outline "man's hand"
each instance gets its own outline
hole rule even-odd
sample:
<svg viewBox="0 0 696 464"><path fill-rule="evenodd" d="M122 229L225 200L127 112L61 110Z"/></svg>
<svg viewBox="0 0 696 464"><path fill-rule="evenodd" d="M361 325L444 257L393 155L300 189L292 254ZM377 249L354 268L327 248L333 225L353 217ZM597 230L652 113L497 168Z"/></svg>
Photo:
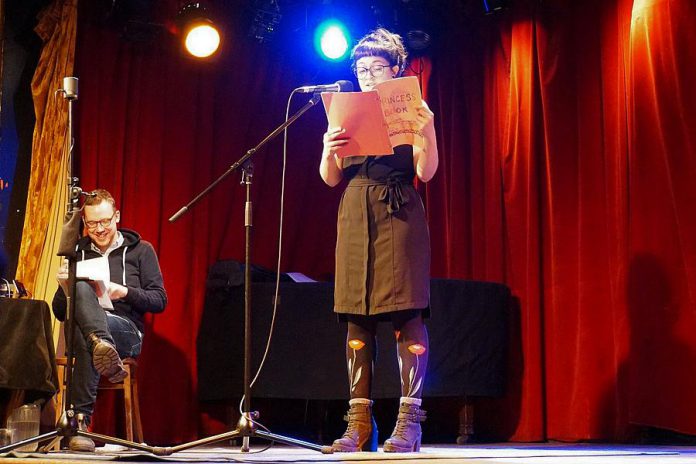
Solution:
<svg viewBox="0 0 696 464"><path fill-rule="evenodd" d="M109 282L108 285L107 290L110 300L115 300L123 298L128 294L128 288L117 283Z"/></svg>
<svg viewBox="0 0 696 464"><path fill-rule="evenodd" d="M56 277L58 282L60 286L63 290L66 295L68 294L68 281L69 275L68 264L68 260L65 258L63 258L59 269Z"/></svg>

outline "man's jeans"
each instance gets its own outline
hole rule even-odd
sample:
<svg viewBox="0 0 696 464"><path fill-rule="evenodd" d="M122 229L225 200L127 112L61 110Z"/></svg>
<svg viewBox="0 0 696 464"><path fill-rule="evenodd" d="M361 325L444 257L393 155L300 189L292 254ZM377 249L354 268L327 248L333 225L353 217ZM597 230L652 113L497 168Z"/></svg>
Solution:
<svg viewBox="0 0 696 464"><path fill-rule="evenodd" d="M89 283L78 280L77 285L75 304L75 321L77 325L74 340L74 352L75 360L72 381L72 401L76 413L82 413L89 417L91 416L96 398L99 375L92 364L92 356L87 340L89 335L93 333L100 338L112 343L116 348L121 358L139 356L142 346L142 335L132 321L104 310L99 304L95 291Z"/></svg>

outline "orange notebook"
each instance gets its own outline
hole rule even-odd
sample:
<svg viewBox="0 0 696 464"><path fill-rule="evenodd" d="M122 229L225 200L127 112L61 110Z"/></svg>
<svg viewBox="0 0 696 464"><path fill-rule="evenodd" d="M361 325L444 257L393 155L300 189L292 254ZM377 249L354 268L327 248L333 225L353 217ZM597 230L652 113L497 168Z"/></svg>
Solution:
<svg viewBox="0 0 696 464"><path fill-rule="evenodd" d="M338 157L374 155L388 155L393 153L393 147L404 144L423 147L423 134L417 127L415 111L421 104L421 94L417 77L411 76L391 80L378 84L376 90L365 92L321 93L322 98L330 127L342 127L346 129L345 136L350 142L337 150Z"/></svg>

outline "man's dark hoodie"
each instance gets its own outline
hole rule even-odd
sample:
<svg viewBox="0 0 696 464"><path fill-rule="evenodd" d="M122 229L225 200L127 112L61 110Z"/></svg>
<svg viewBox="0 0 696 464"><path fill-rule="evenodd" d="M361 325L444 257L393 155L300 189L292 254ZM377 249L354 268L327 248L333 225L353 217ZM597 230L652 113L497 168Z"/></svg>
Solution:
<svg viewBox="0 0 696 464"><path fill-rule="evenodd" d="M167 296L163 284L162 276L154 249L150 243L141 239L137 232L123 228L119 229L124 238L123 245L111 251L108 257L111 281L127 287L128 291L126 297L113 301L114 313L132 320L143 333L143 314L147 312L158 313L163 311L167 302ZM100 257L100 254L92 249L90 237L86 236L80 239L77 244L77 257L78 261ZM66 313L66 299L63 291L60 287L54 296L52 305L54 313L59 320L64 321Z"/></svg>

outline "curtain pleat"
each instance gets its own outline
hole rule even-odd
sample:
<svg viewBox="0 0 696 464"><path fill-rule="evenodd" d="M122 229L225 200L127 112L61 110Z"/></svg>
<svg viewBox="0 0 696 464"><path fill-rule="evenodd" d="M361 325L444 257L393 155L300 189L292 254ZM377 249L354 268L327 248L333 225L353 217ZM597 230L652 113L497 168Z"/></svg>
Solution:
<svg viewBox="0 0 696 464"><path fill-rule="evenodd" d="M34 298L51 302L54 295L58 288L58 283L56 277L57 270L61 263L62 258L56 255L59 246L67 201L67 175L59 175L52 202L53 206L50 211L45 237L46 243L42 251L34 287ZM61 330L61 324L52 316L54 341L57 348ZM60 160L60 173L67 173L67 155Z"/></svg>
<svg viewBox="0 0 696 464"><path fill-rule="evenodd" d="M693 180L696 175L696 70L694 66L696 35L696 5L689 1L665 0L635 0L632 11L630 35L629 94L631 120L629 135L631 146L629 161L630 236L626 290L630 343L623 367L627 377L628 418L632 423L670 429L695 434L694 413L696 402L691 393L696 387L696 339L692 336L696 321L696 217L694 210L696 191Z"/></svg>
<svg viewBox="0 0 696 464"><path fill-rule="evenodd" d="M36 31L44 43L31 86L36 117L32 146L32 160L26 211L16 277L25 284L35 298L50 301L57 287L55 275L59 262L56 252L60 237L60 228L66 205L67 163L66 159L68 152L66 148L67 104L61 96L54 93L62 86L62 78L73 74L77 19L77 0L56 0L41 12Z"/></svg>

